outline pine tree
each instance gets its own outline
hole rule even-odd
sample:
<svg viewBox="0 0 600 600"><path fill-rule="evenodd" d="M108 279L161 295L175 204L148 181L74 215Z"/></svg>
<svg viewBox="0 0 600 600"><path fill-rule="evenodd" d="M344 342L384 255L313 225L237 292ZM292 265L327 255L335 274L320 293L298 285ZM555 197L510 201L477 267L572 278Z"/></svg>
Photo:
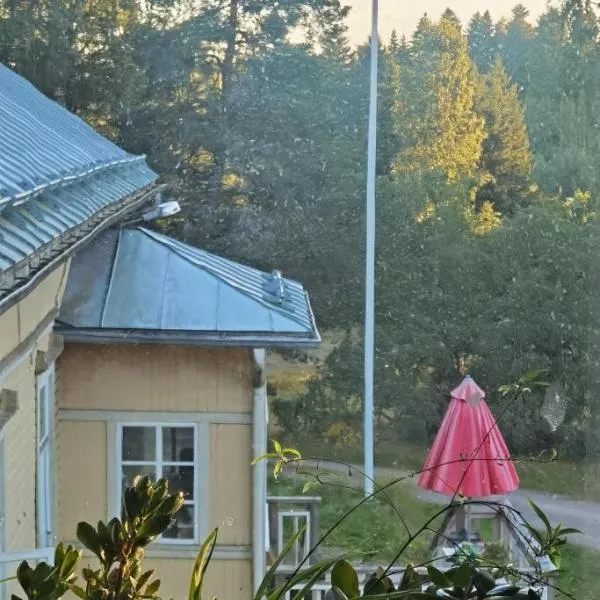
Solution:
<svg viewBox="0 0 600 600"><path fill-rule="evenodd" d="M588 49L596 42L598 35L598 20L593 10L590 0L571 0L565 8L565 17L571 43L582 52Z"/></svg>
<svg viewBox="0 0 600 600"><path fill-rule="evenodd" d="M535 31L533 27L528 21L529 11L524 5L518 4L512 11L512 18L508 23L506 27L506 32L502 35L497 35L504 65L513 81L521 88L526 88L529 82L529 64L531 57L531 43Z"/></svg>
<svg viewBox="0 0 600 600"><path fill-rule="evenodd" d="M387 52L394 57L400 48L400 41L396 29L393 29L390 38L387 48Z"/></svg>
<svg viewBox="0 0 600 600"><path fill-rule="evenodd" d="M477 108L484 120L487 134L483 146L480 165L482 171L491 176L490 183L478 191L477 200L479 205L486 201L492 202L497 210L504 214L511 212L525 194L532 166L532 160L523 110L516 87L510 80L499 57L497 57L488 75L484 77L481 95Z"/></svg>
<svg viewBox="0 0 600 600"><path fill-rule="evenodd" d="M414 53L418 53L423 50L423 42L430 38L434 28L433 23L426 12L425 12L418 22L412 37L412 49Z"/></svg>
<svg viewBox="0 0 600 600"><path fill-rule="evenodd" d="M442 172L448 180L457 180L472 173L480 159L483 140L485 136L483 119L475 113L474 106L478 83L476 70L468 55L467 43L459 25L451 18L442 18L436 26L422 21L417 44L413 41L413 54L410 68L403 91L405 99L402 135L405 145L396 162L394 170L398 172L436 170Z"/></svg>
<svg viewBox="0 0 600 600"><path fill-rule="evenodd" d="M493 63L496 50L496 42L494 36L494 25L490 14L487 10L482 14L477 12L472 18L469 24L468 31L468 43L470 56L474 61L480 73L485 74L489 71Z"/></svg>
<svg viewBox="0 0 600 600"><path fill-rule="evenodd" d="M561 79L561 86L567 95L575 98L583 93L590 100L595 97L600 79L597 66L600 53L597 45L598 31L598 20L592 8L590 0L571 0L563 14L567 38L564 51L563 72Z"/></svg>
<svg viewBox="0 0 600 600"><path fill-rule="evenodd" d="M441 19L449 22L460 28L463 28L460 20L454 11L448 7L444 11L442 14Z"/></svg>
<svg viewBox="0 0 600 600"><path fill-rule="evenodd" d="M348 64L352 61L354 54L348 34L348 27L345 20L350 10L349 6L342 7L336 5L323 7L323 13L320 21L322 29L319 42L324 56L337 60L344 64Z"/></svg>

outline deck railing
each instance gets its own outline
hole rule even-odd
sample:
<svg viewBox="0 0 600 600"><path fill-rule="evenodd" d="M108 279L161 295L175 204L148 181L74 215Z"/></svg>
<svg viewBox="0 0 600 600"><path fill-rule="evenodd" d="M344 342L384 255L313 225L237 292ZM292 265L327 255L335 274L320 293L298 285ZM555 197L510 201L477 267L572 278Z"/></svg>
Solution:
<svg viewBox="0 0 600 600"><path fill-rule="evenodd" d="M39 548L35 549L30 549L14 551L0 552L0 580L14 576L17 568L20 563L25 560L34 565L42 561L52 564L54 560L54 548ZM5 600L10 598L11 593L17 591L18 584L14 581L10 581L0 585L0 600Z"/></svg>

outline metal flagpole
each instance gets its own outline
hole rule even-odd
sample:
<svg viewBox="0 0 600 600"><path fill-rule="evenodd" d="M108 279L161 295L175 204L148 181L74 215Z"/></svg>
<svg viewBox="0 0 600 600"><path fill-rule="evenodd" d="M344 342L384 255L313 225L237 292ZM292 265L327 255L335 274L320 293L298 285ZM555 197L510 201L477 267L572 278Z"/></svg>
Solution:
<svg viewBox="0 0 600 600"><path fill-rule="evenodd" d="M374 304L375 300L375 211L376 189L376 144L377 110L378 54L378 0L372 0L371 64L370 73L370 90L368 136L367 164L366 211L366 257L364 359L364 421L365 495L373 495L374 487L374 477L373 420L374 406L373 395L375 320Z"/></svg>

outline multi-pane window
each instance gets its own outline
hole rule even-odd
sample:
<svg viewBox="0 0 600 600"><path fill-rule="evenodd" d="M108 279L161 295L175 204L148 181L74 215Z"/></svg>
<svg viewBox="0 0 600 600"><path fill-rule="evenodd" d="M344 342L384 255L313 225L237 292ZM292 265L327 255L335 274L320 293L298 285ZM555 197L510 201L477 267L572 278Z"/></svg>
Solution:
<svg viewBox="0 0 600 600"><path fill-rule="evenodd" d="M192 543L198 541L197 525L198 513L197 470L196 452L197 446L197 431L195 425L146 425L128 424L120 426L119 434L120 444L120 492L139 475L149 475L153 481L164 477L169 481L169 491L183 491L185 500L183 506L174 517L173 523L160 538L165 543Z"/></svg>

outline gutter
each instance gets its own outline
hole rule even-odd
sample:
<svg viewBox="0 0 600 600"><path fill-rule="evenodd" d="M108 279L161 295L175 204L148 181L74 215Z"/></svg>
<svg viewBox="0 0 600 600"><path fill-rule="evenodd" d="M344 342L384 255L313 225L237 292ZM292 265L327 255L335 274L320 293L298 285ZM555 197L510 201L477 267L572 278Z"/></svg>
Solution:
<svg viewBox="0 0 600 600"><path fill-rule="evenodd" d="M267 487L267 462L264 460L252 465L252 512L253 516L252 529L252 561L254 594L256 594L265 575L266 565L267 542L266 537ZM253 459L267 453L267 427L268 413L267 392L265 372L265 349L253 349L252 358L254 374L253 381L253 418L252 451Z"/></svg>
<svg viewBox="0 0 600 600"><path fill-rule="evenodd" d="M156 330L80 328L67 325L59 319L55 326L55 332L59 333L64 336L65 341L73 343L100 344L158 344L209 347L221 346L276 348L317 348L321 341L317 331L310 335L302 335L279 333L241 332L229 332Z"/></svg>

